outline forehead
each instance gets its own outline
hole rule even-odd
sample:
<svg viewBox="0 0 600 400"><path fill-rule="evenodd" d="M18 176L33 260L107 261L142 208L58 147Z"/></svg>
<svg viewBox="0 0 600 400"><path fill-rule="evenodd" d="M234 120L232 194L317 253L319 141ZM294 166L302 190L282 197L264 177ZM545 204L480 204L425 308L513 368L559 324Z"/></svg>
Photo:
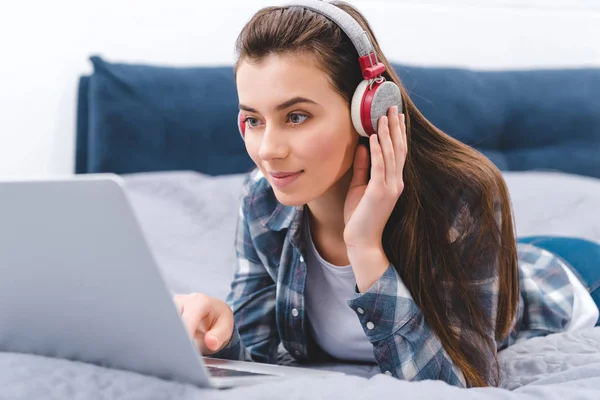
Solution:
<svg viewBox="0 0 600 400"><path fill-rule="evenodd" d="M315 58L309 55L304 56L296 55L270 55L259 60L241 60L236 73L236 83L240 103L260 107L280 103L296 96L306 97L318 102L324 101L329 97L336 94L325 71L320 68Z"/></svg>

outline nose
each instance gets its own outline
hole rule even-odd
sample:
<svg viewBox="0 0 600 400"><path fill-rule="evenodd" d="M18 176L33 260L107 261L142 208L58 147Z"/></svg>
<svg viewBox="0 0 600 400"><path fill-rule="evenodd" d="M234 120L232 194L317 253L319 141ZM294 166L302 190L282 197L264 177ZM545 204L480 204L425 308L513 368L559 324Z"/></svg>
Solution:
<svg viewBox="0 0 600 400"><path fill-rule="evenodd" d="M258 154L261 159L266 161L286 157L289 151L287 140L283 132L273 127L266 126L262 136Z"/></svg>

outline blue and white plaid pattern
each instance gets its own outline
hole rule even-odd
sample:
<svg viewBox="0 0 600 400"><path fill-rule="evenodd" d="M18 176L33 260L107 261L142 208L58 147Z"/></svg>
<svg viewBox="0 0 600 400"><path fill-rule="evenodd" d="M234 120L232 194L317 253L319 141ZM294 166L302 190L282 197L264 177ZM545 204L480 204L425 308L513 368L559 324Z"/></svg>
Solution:
<svg viewBox="0 0 600 400"><path fill-rule="evenodd" d="M241 360L276 363L279 343L298 361L315 361L328 359L311 337L304 305L304 292L307 273L301 232L303 207L287 207L278 202L269 184L259 172L255 171L246 178L238 222L236 244L237 266L227 301L234 311L235 321L234 334L229 344L213 357ZM347 303L355 312L374 350L374 356L382 372L400 379L411 380L437 379L458 386L466 386L464 377L444 349L440 341L425 321L422 312L416 304L395 269L391 265L382 277L365 293L358 293ZM521 294L518 314L512 331L508 338L497 345L499 351L519 338L537 336L564 330L572 315L573 292L560 260L548 252L530 245L519 245L518 250L521 281ZM496 265L481 265L481 271L489 271L478 275L474 281L490 319L495 322L498 291L498 278ZM485 348L484 339L475 337L466 329L462 329L458 323L452 328L467 340L481 340L481 349ZM450 235L451 239L464 230L465 213L459 215ZM488 338L494 338L495 334L491 331Z"/></svg>

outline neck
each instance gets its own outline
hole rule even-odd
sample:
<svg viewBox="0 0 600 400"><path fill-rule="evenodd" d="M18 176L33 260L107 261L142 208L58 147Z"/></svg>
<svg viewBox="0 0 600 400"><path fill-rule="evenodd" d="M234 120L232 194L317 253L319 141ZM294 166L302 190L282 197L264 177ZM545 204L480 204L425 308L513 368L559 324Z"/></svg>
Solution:
<svg viewBox="0 0 600 400"><path fill-rule="evenodd" d="M318 232L323 235L339 240L343 241L343 234L345 226L344 217L344 206L352 175L352 168L347 173L340 178L338 182L322 195L312 201L307 205L310 212L311 224L311 231Z"/></svg>

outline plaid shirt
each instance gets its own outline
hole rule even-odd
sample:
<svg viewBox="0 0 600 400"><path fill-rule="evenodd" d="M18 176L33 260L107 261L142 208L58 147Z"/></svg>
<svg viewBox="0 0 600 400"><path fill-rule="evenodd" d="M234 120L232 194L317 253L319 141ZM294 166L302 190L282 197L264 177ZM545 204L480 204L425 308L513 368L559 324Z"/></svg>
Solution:
<svg viewBox="0 0 600 400"><path fill-rule="evenodd" d="M245 183L238 222L236 244L237 265L227 301L234 313L235 324L233 337L228 345L212 357L239 360L276 363L279 343L298 361L320 361L328 358L311 337L306 313L304 296L307 274L301 234L303 207L288 207L278 202L269 184L259 171L249 174ZM423 314L393 266L391 264L381 278L366 293L357 293L348 301L373 348L375 358L382 373L406 380L437 379L458 386L466 386L464 376L446 352L437 336L424 320ZM548 252L533 246L518 244L521 292L519 307L512 332L507 339L497 345L498 351L520 339L543 335L564 330L571 318L573 305L573 291L559 259ZM494 322L499 288L497 270L494 265L482 265L481 270L492 271L485 277L476 281L486 308L487 315ZM459 214L449 236L459 234L468 220L468 214ZM476 340L458 326L453 326L465 340ZM496 333L491 331L488 336L493 339Z"/></svg>

